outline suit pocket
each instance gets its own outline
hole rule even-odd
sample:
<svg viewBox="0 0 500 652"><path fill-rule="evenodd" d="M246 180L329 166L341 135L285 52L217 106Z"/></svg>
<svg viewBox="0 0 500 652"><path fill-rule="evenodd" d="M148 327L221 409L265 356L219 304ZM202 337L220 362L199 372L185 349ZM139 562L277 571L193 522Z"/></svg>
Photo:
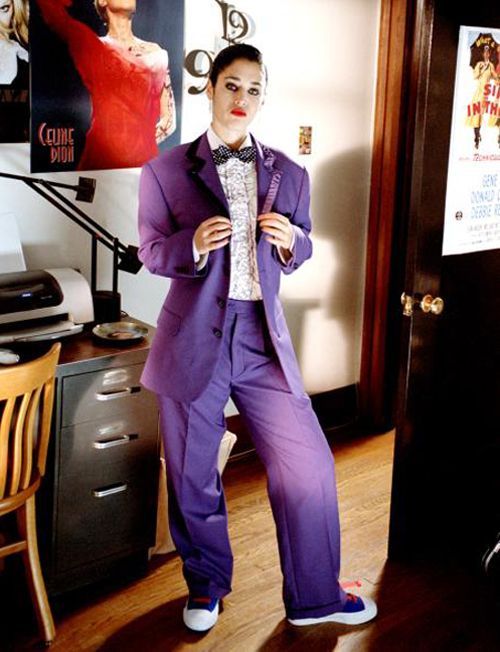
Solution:
<svg viewBox="0 0 500 652"><path fill-rule="evenodd" d="M175 336L179 332L181 325L182 320L181 317L167 308L163 307L161 311L160 316L158 322L158 329L163 332L171 336Z"/></svg>

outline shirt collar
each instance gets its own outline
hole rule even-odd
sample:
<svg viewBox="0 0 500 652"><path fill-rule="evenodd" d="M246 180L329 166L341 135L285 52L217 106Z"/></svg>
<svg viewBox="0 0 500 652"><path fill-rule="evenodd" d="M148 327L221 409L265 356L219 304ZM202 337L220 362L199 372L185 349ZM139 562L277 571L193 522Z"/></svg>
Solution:
<svg viewBox="0 0 500 652"><path fill-rule="evenodd" d="M226 147L228 146L215 132L211 126L207 129L207 137L210 148L214 150L221 145ZM241 149L245 147L252 146L252 140L250 134L247 134L245 139L239 148Z"/></svg>

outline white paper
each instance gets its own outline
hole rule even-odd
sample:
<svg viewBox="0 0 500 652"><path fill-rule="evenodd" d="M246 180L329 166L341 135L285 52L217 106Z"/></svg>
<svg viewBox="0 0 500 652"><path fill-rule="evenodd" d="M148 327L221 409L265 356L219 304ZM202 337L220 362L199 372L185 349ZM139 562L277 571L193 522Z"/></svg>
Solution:
<svg viewBox="0 0 500 652"><path fill-rule="evenodd" d="M443 245L443 255L461 254L500 248L500 75L500 30L491 28L462 26L460 30L453 107L453 113L447 183ZM471 50L475 48L479 51L484 50L485 44L489 48L491 65L483 60L472 67Z"/></svg>
<svg viewBox="0 0 500 652"><path fill-rule="evenodd" d="M17 223L14 214L10 213L2 213L0 216L0 273L6 273L26 270L26 266L23 254Z"/></svg>

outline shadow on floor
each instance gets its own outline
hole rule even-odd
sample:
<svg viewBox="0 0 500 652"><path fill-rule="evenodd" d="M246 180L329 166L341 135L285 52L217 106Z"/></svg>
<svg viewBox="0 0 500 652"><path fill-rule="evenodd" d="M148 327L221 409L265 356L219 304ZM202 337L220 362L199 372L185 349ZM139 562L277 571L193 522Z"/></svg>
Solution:
<svg viewBox="0 0 500 652"><path fill-rule="evenodd" d="M375 598L378 605L379 615L358 649L372 652L392 652L398 650L417 652L493 652L500 650L500 602L492 587L473 569L461 567L456 560L444 560L439 563L431 562L400 563L392 561L386 562L376 586Z"/></svg>

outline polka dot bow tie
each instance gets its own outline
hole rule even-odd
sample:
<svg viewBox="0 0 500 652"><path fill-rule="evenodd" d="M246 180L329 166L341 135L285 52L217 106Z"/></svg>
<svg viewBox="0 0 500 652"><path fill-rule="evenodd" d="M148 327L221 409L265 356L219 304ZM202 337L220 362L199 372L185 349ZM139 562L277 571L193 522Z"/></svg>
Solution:
<svg viewBox="0 0 500 652"><path fill-rule="evenodd" d="M214 162L218 166L224 164L230 159L234 157L246 163L251 162L255 162L256 158L256 150L255 146L250 146L237 150L233 150L228 147L222 145L213 151Z"/></svg>

